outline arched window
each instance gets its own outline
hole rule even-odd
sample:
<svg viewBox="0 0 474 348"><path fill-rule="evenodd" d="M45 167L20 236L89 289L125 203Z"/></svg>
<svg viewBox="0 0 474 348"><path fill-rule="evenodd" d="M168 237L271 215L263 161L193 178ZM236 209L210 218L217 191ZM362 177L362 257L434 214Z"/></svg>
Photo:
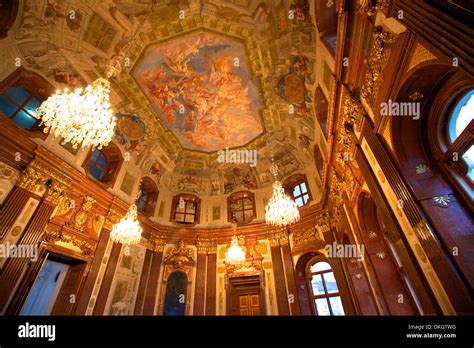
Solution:
<svg viewBox="0 0 474 348"><path fill-rule="evenodd" d="M296 203L298 207L303 207L311 200L311 196L307 182L305 174L297 174L292 176L285 181L283 185L287 193L293 198Z"/></svg>
<svg viewBox="0 0 474 348"><path fill-rule="evenodd" d="M238 223L246 223L252 221L256 216L255 206L254 201L254 194L248 191L243 191L231 194L228 198L228 221L232 222L235 221Z"/></svg>
<svg viewBox="0 0 474 348"><path fill-rule="evenodd" d="M183 195L178 195L173 198L173 208L171 217L171 221L173 221L179 224L184 224L191 225L199 223L199 217L200 199L194 195L186 194L181 194Z"/></svg>
<svg viewBox="0 0 474 348"><path fill-rule="evenodd" d="M108 186L112 186L114 183L123 160L119 148L115 144L111 143L106 147L102 148L101 150L97 149L91 150L85 161L83 166L90 175Z"/></svg>
<svg viewBox="0 0 474 348"><path fill-rule="evenodd" d="M306 272L307 286L314 312L317 316L341 316L345 314L335 277L331 267L328 262L317 259L308 261Z"/></svg>
<svg viewBox="0 0 474 348"><path fill-rule="evenodd" d="M164 302L164 306L163 315L168 316L184 316L185 314L186 304L183 300L185 296L187 288L187 277L185 273L180 271L176 271L171 273L167 280L166 291Z"/></svg>
<svg viewBox="0 0 474 348"><path fill-rule="evenodd" d="M471 182L474 182L474 144L472 138L472 134L474 131L474 89L472 89L462 97L456 104L448 120L447 126L448 140L448 145L447 154L451 156L453 163L462 159L467 168L461 168L460 172L465 175Z"/></svg>
<svg viewBox="0 0 474 348"><path fill-rule="evenodd" d="M155 209L158 196L158 190L154 182L149 178L143 178L143 180L140 189L140 194L139 198L137 202L137 206L139 210L148 215L153 215Z"/></svg>
<svg viewBox="0 0 474 348"><path fill-rule="evenodd" d="M41 101L26 88L18 86L12 86L0 95L0 110L3 114L21 127L28 130L34 130L38 129L38 126L41 121L35 117L36 113L36 109L41 105Z"/></svg>

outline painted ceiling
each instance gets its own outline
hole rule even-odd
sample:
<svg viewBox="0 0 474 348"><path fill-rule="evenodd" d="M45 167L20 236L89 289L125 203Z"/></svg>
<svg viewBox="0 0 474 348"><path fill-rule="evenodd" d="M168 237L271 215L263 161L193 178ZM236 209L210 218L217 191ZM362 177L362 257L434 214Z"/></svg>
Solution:
<svg viewBox="0 0 474 348"><path fill-rule="evenodd" d="M133 76L149 99L152 107L164 126L173 132L184 148L208 152L226 148L243 146L262 133L263 129L259 113L262 107L257 84L250 74L242 43L210 32L198 32L179 37L163 44L152 45L143 52L133 72Z"/></svg>
<svg viewBox="0 0 474 348"><path fill-rule="evenodd" d="M316 84L316 34L308 0L72 0L67 2L55 0L23 0L21 4L18 17L4 50L0 54L2 61L11 62L20 56L23 68L36 72L60 89L84 86L105 74L107 64L132 42L122 72L111 80L112 89L111 100L117 115L116 142L120 144L144 174L156 177L157 182L173 191L218 195L241 189L251 189L271 186L270 157L272 152L279 167L281 179L302 170L313 161L314 147L319 141L315 136L315 119L312 97ZM218 163L216 150L227 148L257 151L258 161L255 167L240 163ZM290 19L289 12L294 11L296 15Z"/></svg>

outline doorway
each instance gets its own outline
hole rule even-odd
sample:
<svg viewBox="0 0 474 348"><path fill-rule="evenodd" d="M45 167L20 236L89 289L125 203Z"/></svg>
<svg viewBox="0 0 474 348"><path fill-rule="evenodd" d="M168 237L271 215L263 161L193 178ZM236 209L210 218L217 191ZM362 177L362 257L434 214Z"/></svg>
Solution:
<svg viewBox="0 0 474 348"><path fill-rule="evenodd" d="M85 269L87 264L83 261L57 255L53 255L48 253L45 257L44 262L20 310L19 315L70 315L75 307L76 297L79 291Z"/></svg>
<svg viewBox="0 0 474 348"><path fill-rule="evenodd" d="M66 275L69 269L69 265L51 260L46 260L34 285L19 315L49 315L64 281Z"/></svg>
<svg viewBox="0 0 474 348"><path fill-rule="evenodd" d="M244 276L228 277L228 307L227 314L237 316L257 316L264 315L264 293L262 289L260 275L252 275L248 276Z"/></svg>

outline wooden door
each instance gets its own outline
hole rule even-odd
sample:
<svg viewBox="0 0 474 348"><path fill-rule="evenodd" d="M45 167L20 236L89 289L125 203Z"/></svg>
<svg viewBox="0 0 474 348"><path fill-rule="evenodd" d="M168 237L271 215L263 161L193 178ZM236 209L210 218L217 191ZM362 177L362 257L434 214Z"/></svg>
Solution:
<svg viewBox="0 0 474 348"><path fill-rule="evenodd" d="M243 295L239 295L239 311L241 316L256 316L260 315L260 295L258 294L241 294Z"/></svg>
<svg viewBox="0 0 474 348"><path fill-rule="evenodd" d="M78 292L82 280L82 276L85 270L86 264L82 262L81 264L71 265L58 295L54 306L52 310L51 315L71 315L78 298Z"/></svg>

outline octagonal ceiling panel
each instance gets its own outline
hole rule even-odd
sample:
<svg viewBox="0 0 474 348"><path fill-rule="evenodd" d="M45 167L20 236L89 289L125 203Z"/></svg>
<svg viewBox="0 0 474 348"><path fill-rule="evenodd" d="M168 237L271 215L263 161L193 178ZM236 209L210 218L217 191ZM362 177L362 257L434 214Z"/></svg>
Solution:
<svg viewBox="0 0 474 348"><path fill-rule="evenodd" d="M133 76L149 99L153 109L164 126L175 134L183 147L188 149L208 152L245 145L264 131L259 112L262 106L256 81L251 77L245 58L245 47L238 41L213 33L201 31L148 47L142 54L133 72Z"/></svg>

